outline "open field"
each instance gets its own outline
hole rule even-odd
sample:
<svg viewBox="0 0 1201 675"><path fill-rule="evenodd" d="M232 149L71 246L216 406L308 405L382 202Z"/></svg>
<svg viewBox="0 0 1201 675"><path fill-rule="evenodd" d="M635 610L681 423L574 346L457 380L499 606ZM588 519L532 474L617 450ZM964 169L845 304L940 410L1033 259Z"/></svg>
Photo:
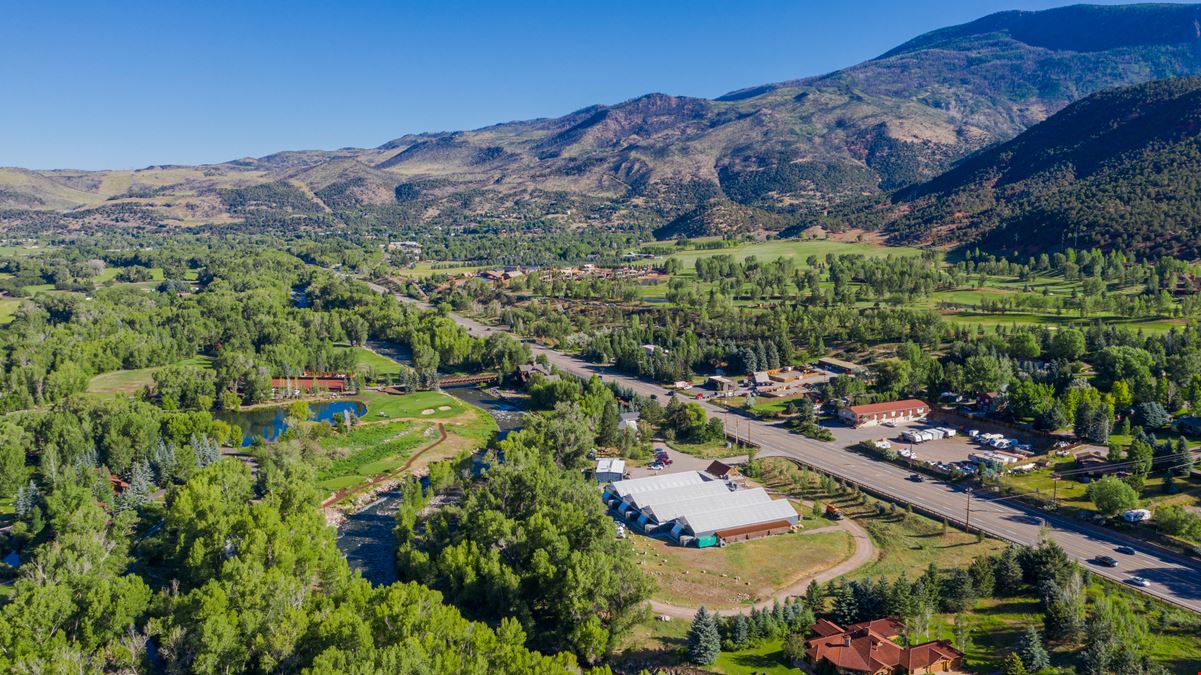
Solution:
<svg viewBox="0 0 1201 675"><path fill-rule="evenodd" d="M0 326L10 322L15 314L22 301L18 299L0 299Z"/></svg>
<svg viewBox="0 0 1201 675"><path fill-rule="evenodd" d="M882 503L865 496L856 497L845 493L827 493L821 487L813 473L809 474L810 482L806 483L801 471L795 464L780 458L766 458L762 460L764 476L759 482L778 492L825 503L834 503L849 517L853 518L866 529L877 549L876 560L849 574L847 578L877 578L882 575L891 578L904 574L918 574L931 563L942 569L966 566L977 556L990 554L1005 547L1001 542L989 538L979 543L975 536L952 527L943 532L943 524L930 518L885 506L882 514L877 506Z"/></svg>
<svg viewBox="0 0 1201 675"><path fill-rule="evenodd" d="M833 567L853 553L854 545L850 535L843 530L810 534L790 533L732 544L723 548L701 549L672 545L660 540L634 533L630 534L631 542L642 567L658 585L653 597L664 602L686 606L704 605L716 609L751 605L796 581Z"/></svg>
<svg viewBox="0 0 1201 675"><path fill-rule="evenodd" d="M423 261L417 263L411 268L392 268L391 273L395 276L407 279L425 278L433 274L443 274L452 276L476 272L487 268L483 266L462 265L435 269L433 262Z"/></svg>
<svg viewBox="0 0 1201 675"><path fill-rule="evenodd" d="M908 247L889 247L873 243L842 242L831 240L815 239L817 240L782 240L752 243L724 249L689 249L673 253L669 257L679 260L684 269L691 270L697 259L717 255L730 255L740 260L753 256L762 261L773 260L786 257L795 258L801 267L806 267L805 260L811 255L823 258L828 254L841 255L856 254L877 257L892 255L903 256L915 256L923 253L920 249Z"/></svg>
<svg viewBox="0 0 1201 675"><path fill-rule="evenodd" d="M328 452L345 453L343 457L334 461L318 473L318 487L332 491L364 482L373 477L400 468L416 448L437 439L436 429L430 424L422 423L394 422L387 424L361 426L346 433L322 439L321 446Z"/></svg>
<svg viewBox="0 0 1201 675"><path fill-rule="evenodd" d="M115 371L103 373L92 378L87 387L87 393L104 395L133 394L153 384L153 374L162 367L153 367L140 369ZM204 368L212 368L212 357L198 356L182 360L173 365L183 365Z"/></svg>
<svg viewBox="0 0 1201 675"><path fill-rule="evenodd" d="M453 397L436 391L416 392L399 396L364 390L357 398L367 405L367 414L363 421L372 421L388 418L406 418L438 420L456 417L466 411L466 404Z"/></svg>
<svg viewBox="0 0 1201 675"><path fill-rule="evenodd" d="M368 369L377 375L391 375L400 373L400 364L392 359L365 348L356 346L357 347L344 347L341 349L349 349L354 351L357 356L357 366L361 372Z"/></svg>

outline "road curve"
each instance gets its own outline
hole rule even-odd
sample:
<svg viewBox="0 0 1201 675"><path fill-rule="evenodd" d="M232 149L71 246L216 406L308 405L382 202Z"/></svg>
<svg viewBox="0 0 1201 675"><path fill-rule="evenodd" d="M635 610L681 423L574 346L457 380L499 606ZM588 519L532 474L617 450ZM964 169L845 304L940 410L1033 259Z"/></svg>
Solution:
<svg viewBox="0 0 1201 675"><path fill-rule="evenodd" d="M909 482L910 472L896 465L866 457L834 442L815 441L792 433L773 424L743 416L736 423L739 432L761 448L760 456L785 456L899 502L909 504L957 524L970 520L970 525L1000 539L1020 544L1037 544L1045 526L1047 535L1061 546L1069 556L1087 566L1091 572L1121 583L1135 575L1150 581L1150 587L1137 589L1183 608L1201 613L1201 561L1153 547L1106 529L1051 514L996 496L971 498L960 485L938 481ZM644 396L663 397L669 392L663 387L545 347L530 345L535 355L544 355L554 367L581 377L597 376ZM504 331L452 313L450 317L476 337ZM1089 562L1101 555L1111 555L1120 561L1117 568L1100 567ZM1135 547L1136 555L1115 554L1115 547L1125 544ZM726 409L702 403L709 415L726 414ZM397 294L398 299L426 307L430 305ZM378 292L389 292L384 287L370 284Z"/></svg>

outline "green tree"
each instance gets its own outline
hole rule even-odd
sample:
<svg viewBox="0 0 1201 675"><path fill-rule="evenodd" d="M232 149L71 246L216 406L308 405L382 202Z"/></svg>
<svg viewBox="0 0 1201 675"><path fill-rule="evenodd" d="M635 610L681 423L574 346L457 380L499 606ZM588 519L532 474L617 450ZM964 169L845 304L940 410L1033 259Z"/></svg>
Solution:
<svg viewBox="0 0 1201 675"><path fill-rule="evenodd" d="M708 665L714 663L720 653L720 636L717 628L715 615L711 614L702 606L696 614L690 628L687 638L687 647L688 657L690 661L699 665Z"/></svg>
<svg viewBox="0 0 1201 675"><path fill-rule="evenodd" d="M15 424L5 421L0 421L0 497L11 497L24 483L26 479L26 445L28 437L24 430Z"/></svg>
<svg viewBox="0 0 1201 675"><path fill-rule="evenodd" d="M1050 666L1050 659L1039 632L1034 626L1028 626L1022 635L1017 645L1016 651L1020 656L1026 670L1030 672L1038 672Z"/></svg>
<svg viewBox="0 0 1201 675"><path fill-rule="evenodd" d="M1085 493L1101 513L1110 516L1137 508L1139 499L1136 491L1120 479L1113 476L1106 476L1098 480L1091 482Z"/></svg>

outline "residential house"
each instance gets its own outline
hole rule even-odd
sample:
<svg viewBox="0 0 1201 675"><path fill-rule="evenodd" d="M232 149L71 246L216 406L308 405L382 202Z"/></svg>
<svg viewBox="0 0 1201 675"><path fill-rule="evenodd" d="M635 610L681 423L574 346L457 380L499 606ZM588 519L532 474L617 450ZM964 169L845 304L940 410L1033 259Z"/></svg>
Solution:
<svg viewBox="0 0 1201 675"><path fill-rule="evenodd" d="M868 673L872 675L916 675L956 671L962 669L964 654L945 640L935 640L905 648L896 642L905 631L905 626L899 619L888 617L851 625L845 629L823 618L810 628L816 637L807 640L805 660L813 668L826 667L843 674Z"/></svg>

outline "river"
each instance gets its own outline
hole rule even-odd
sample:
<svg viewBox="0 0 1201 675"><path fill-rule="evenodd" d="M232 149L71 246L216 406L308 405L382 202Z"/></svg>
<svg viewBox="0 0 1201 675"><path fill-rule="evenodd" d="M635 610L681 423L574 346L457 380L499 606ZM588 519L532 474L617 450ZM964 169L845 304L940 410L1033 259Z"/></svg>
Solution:
<svg viewBox="0 0 1201 675"><path fill-rule="evenodd" d="M395 559L394 519L400 500L400 493L394 489L380 493L378 499L360 511L347 517L338 528L337 544L352 569L358 570L374 586L390 584L398 580ZM523 399L506 399L495 388L481 389L471 386L445 388L444 392L465 402L487 410L495 418L502 433L521 428L524 409Z"/></svg>

